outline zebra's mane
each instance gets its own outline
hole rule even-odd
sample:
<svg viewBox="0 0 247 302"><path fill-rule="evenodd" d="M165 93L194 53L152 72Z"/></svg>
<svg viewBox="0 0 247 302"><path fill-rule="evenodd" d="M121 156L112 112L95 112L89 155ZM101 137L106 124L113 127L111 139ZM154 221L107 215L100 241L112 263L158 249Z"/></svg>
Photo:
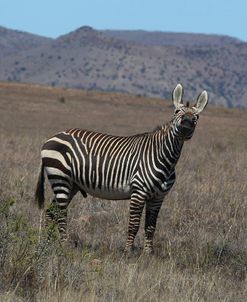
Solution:
<svg viewBox="0 0 247 302"><path fill-rule="evenodd" d="M154 133L158 132L162 130L166 131L165 132L169 129L170 123L164 123L166 124L159 125L155 127L152 133Z"/></svg>
<svg viewBox="0 0 247 302"><path fill-rule="evenodd" d="M158 132L162 130L165 132L167 132L169 128L170 124L171 123L167 123L165 124L159 125L155 127L153 131L149 132L146 132L133 135L137 137L142 136L149 136Z"/></svg>

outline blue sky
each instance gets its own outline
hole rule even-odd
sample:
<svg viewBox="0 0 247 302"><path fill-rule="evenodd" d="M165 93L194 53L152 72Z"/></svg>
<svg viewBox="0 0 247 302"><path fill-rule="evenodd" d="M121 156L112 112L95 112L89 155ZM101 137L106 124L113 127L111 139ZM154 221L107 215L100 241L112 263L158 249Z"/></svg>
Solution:
<svg viewBox="0 0 247 302"><path fill-rule="evenodd" d="M229 35L247 41L247 0L153 0L90 0L86 1L72 0L68 1L48 0L37 1L31 0L0 0L0 25L13 29L17 29L37 34L54 37L67 33L83 25L89 25L97 29L137 29L182 32L213 33Z"/></svg>

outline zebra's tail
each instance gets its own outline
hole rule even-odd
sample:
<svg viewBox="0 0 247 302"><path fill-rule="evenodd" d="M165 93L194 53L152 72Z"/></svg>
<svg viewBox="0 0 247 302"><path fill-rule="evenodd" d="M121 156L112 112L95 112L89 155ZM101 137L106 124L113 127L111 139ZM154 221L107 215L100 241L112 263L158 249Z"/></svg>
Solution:
<svg viewBox="0 0 247 302"><path fill-rule="evenodd" d="M38 203L39 209L43 209L44 207L44 183L45 179L44 174L44 167L42 161L40 165L40 170L38 178L38 180L35 193L35 199Z"/></svg>

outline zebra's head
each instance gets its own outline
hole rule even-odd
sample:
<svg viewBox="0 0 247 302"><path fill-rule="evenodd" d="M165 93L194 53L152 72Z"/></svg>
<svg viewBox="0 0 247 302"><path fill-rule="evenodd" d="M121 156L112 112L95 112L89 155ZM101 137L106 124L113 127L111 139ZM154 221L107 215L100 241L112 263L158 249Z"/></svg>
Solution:
<svg viewBox="0 0 247 302"><path fill-rule="evenodd" d="M187 104L183 104L182 98L183 96L183 88L181 84L177 84L177 85L173 91L173 102L175 107L174 116L172 123L173 124L174 134L178 137L184 140L187 140L191 138L193 134L200 114L206 106L208 101L208 95L206 91L201 92L198 97L196 102L191 108L188 101Z"/></svg>

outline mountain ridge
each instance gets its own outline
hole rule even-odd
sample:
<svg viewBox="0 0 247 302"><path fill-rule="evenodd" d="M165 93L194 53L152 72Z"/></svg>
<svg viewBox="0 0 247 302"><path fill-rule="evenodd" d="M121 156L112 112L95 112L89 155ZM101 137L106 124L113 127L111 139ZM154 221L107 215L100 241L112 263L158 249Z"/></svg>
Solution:
<svg viewBox="0 0 247 302"><path fill-rule="evenodd" d="M37 35L22 31L9 29L2 26L0 26L0 51L1 49L0 55L3 56L10 55L32 48L40 47L41 46L52 41L52 38L45 37Z"/></svg>
<svg viewBox="0 0 247 302"><path fill-rule="evenodd" d="M108 36L117 38L122 40L129 41L135 41L142 44L147 45L172 45L179 46L184 45L182 46L189 45L216 45L234 43L240 43L244 42L239 39L229 36L225 35L209 34L205 34L178 32L168 32L156 31L134 30L104 30L103 32Z"/></svg>

